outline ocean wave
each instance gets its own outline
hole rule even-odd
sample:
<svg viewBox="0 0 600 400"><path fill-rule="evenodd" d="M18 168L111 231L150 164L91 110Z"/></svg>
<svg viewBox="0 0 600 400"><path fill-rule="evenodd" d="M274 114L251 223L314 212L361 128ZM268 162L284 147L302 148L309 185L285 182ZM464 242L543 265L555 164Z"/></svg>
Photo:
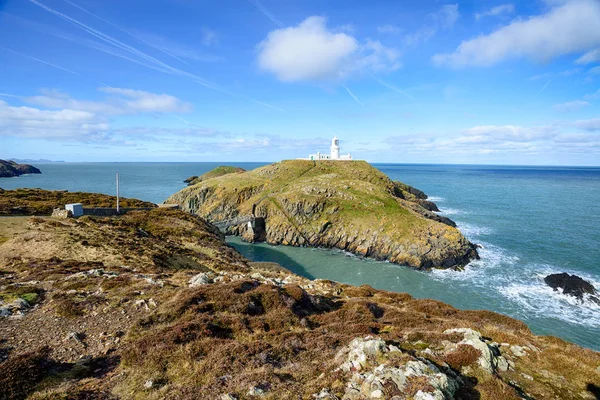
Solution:
<svg viewBox="0 0 600 400"><path fill-rule="evenodd" d="M470 213L468 211L460 210L461 209L447 208L443 207L441 208L440 209L439 214L446 215L465 215Z"/></svg>
<svg viewBox="0 0 600 400"><path fill-rule="evenodd" d="M600 327L600 306L589 300L581 302L573 296L563 295L561 291L556 291L544 283L542 279L534 279L533 281L525 283L515 283L499 288L499 292L505 297L513 302L517 303L523 312L537 317L552 318L558 319L573 324L594 327Z"/></svg>
<svg viewBox="0 0 600 400"><path fill-rule="evenodd" d="M461 222L457 222L457 227L463 234L469 238L484 235L489 235L493 233L493 229L489 227L485 227L474 225L469 223Z"/></svg>

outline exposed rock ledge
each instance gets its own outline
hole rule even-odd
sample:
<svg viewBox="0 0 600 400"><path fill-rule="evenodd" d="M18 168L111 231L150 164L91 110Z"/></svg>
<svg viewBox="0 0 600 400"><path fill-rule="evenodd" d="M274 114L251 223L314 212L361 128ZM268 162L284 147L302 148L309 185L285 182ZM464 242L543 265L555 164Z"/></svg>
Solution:
<svg viewBox="0 0 600 400"><path fill-rule="evenodd" d="M265 241L272 244L337 248L362 256L385 260L419 269L442 268L459 269L478 256L476 249L456 228L454 222L433 212L437 207L419 190L399 182L393 181L377 169L362 161L345 162L289 160L266 166L249 172L229 174L204 180L173 195L165 203L179 203L183 209L215 222L225 221L241 216L253 215L264 218L266 225L264 234L257 236L246 224L228 228L227 234L238 235L247 240Z"/></svg>

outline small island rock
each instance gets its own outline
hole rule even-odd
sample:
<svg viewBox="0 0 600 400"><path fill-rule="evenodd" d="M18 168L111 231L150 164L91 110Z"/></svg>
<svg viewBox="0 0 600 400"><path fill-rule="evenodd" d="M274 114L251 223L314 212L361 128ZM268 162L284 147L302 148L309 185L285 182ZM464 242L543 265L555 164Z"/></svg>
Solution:
<svg viewBox="0 0 600 400"><path fill-rule="evenodd" d="M600 300L596 296L598 293L594 286L589 282L576 275L571 275L567 273L550 274L544 278L545 283L552 287L556 292L560 287L564 295L573 296L583 303L584 299L584 295L589 294L589 299L594 302L600 305Z"/></svg>

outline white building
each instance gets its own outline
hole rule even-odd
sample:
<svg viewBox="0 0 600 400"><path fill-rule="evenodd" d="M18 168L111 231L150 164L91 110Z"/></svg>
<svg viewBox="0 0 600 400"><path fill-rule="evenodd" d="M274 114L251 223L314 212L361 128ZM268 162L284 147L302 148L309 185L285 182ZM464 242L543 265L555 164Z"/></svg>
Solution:
<svg viewBox="0 0 600 400"><path fill-rule="evenodd" d="M319 151L315 154L310 154L308 158L300 158L306 160L352 160L352 157L350 153L344 155L340 155L340 151L339 140L336 136L332 140L332 142L330 150L330 154L321 154Z"/></svg>

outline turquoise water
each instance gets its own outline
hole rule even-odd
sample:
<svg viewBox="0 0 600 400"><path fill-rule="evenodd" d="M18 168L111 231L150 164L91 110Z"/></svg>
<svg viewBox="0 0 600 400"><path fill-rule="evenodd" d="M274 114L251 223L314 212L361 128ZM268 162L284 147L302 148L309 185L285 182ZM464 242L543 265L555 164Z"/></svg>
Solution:
<svg viewBox="0 0 600 400"><path fill-rule="evenodd" d="M374 164L389 176L423 190L438 204L443 214L455 220L462 231L474 242L485 246L480 250L481 260L469 264L464 272L445 271L419 272L392 264L361 259L336 250L298 248L241 243L237 238L229 238L230 243L251 259L277 262L297 273L312 278L325 278L352 284L368 284L377 288L411 293L414 297L438 299L463 309L489 309L523 320L538 334L551 334L600 351L600 307L590 304L581 304L555 293L543 283L543 276L556 272L576 273L600 288L600 215L596 211L600 193L600 168L544 167ZM6 189L22 187L92 191L114 194L114 173L119 171L121 179L121 193L126 196L159 202L186 185L180 181L191 175L198 175L215 167L219 163L67 163L63 164L40 164L43 174L0 180L0 186ZM264 165L257 163L234 164L248 169Z"/></svg>

